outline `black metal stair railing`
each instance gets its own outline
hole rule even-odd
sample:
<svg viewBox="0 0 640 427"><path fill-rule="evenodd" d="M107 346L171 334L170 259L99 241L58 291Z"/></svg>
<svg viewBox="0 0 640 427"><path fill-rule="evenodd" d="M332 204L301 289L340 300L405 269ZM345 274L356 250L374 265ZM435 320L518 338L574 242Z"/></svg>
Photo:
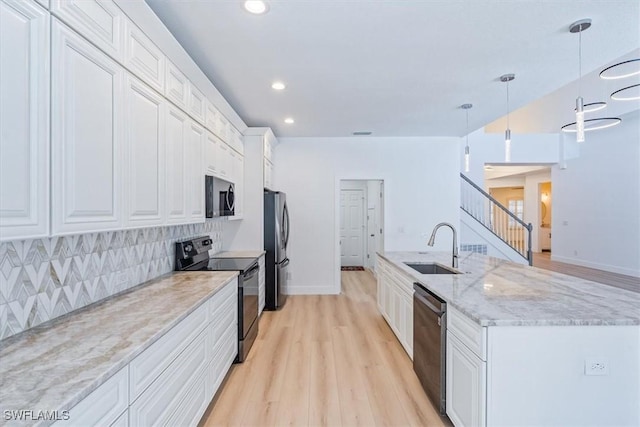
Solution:
<svg viewBox="0 0 640 427"><path fill-rule="evenodd" d="M531 266L533 261L532 254L532 224L527 224L519 218L507 208L478 186L462 173L460 173L461 180L461 209L467 213L491 232L523 257Z"/></svg>

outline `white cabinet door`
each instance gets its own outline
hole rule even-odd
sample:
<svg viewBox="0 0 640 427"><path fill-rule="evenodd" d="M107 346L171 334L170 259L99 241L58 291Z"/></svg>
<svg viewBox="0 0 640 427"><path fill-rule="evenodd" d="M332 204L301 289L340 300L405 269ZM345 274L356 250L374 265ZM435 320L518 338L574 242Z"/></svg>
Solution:
<svg viewBox="0 0 640 427"><path fill-rule="evenodd" d="M123 36L125 15L112 0L51 0L51 12L113 58L119 61L123 59Z"/></svg>
<svg viewBox="0 0 640 427"><path fill-rule="evenodd" d="M228 120L218 111L217 118L217 124L214 133L221 138L221 140L227 143L229 138L229 128L230 124Z"/></svg>
<svg viewBox="0 0 640 427"><path fill-rule="evenodd" d="M144 81L154 89L160 93L164 93L165 61L165 57L160 49L131 21L127 20L125 27L125 52L124 65L132 72Z"/></svg>
<svg viewBox="0 0 640 427"><path fill-rule="evenodd" d="M230 169L232 165L231 162L231 149L226 143L222 142L219 145L219 150L218 163L219 173L220 177L227 180L231 179Z"/></svg>
<svg viewBox="0 0 640 427"><path fill-rule="evenodd" d="M211 132L216 133L216 128L218 119L217 117L219 113L217 109L210 101L205 99L205 108L206 106L205 115L205 127Z"/></svg>
<svg viewBox="0 0 640 427"><path fill-rule="evenodd" d="M125 180L126 184L124 188L125 200L125 220L128 226L135 227L163 224L165 153L163 124L165 100L148 86L131 75L127 75L125 86L125 106L127 119L125 123Z"/></svg>
<svg viewBox="0 0 640 427"><path fill-rule="evenodd" d="M47 236L49 228L49 84L49 13L33 2L22 0L1 0L0 5L0 63L3 67L0 76L0 240L11 240Z"/></svg>
<svg viewBox="0 0 640 427"><path fill-rule="evenodd" d="M121 190L121 171L123 70L118 64L70 29L54 19L52 27L52 231L54 235L122 228Z"/></svg>
<svg viewBox="0 0 640 427"><path fill-rule="evenodd" d="M401 323L402 343L410 358L413 359L413 298L405 293L401 291Z"/></svg>
<svg viewBox="0 0 640 427"><path fill-rule="evenodd" d="M202 92L191 82L189 82L189 93L188 110L189 114L201 124L205 124L206 106L206 99Z"/></svg>
<svg viewBox="0 0 640 427"><path fill-rule="evenodd" d="M447 331L446 368L446 408L447 414L453 423L458 427L467 426L477 426L481 427L486 425L486 362L483 361L463 344L451 333Z"/></svg>
<svg viewBox="0 0 640 427"><path fill-rule="evenodd" d="M174 106L169 104L167 110L165 124L166 168L166 214L168 223L185 223L187 220L187 192L186 183L188 182L187 175L187 149L186 144L188 120L187 116Z"/></svg>
<svg viewBox="0 0 640 427"><path fill-rule="evenodd" d="M169 100L182 109L186 111L188 98L188 85L189 83L186 77L172 62L167 59L166 61L165 86L165 95Z"/></svg>
<svg viewBox="0 0 640 427"><path fill-rule="evenodd" d="M185 420L179 420L174 418L183 416L181 409L182 403L189 394L189 390L205 375L207 363L206 356L206 331L203 331L140 396L137 400L132 403L129 409L130 419L130 424L134 426L171 425L193 425Z"/></svg>
<svg viewBox="0 0 640 427"><path fill-rule="evenodd" d="M220 144L222 144L218 137L217 137L210 132L207 132L205 142L205 173L208 175L219 176L220 174L219 166Z"/></svg>
<svg viewBox="0 0 640 427"><path fill-rule="evenodd" d="M188 202L188 216L192 223L200 220L204 221L204 205L205 191L204 186L205 182L204 175L204 146L205 132L204 128L195 122L191 120L188 128L187 149L187 164L186 168L187 188L189 193Z"/></svg>
<svg viewBox="0 0 640 427"><path fill-rule="evenodd" d="M264 188L269 189L271 189L273 184L272 185L272 180L273 166L271 162L268 159L264 158L263 161L264 184Z"/></svg>

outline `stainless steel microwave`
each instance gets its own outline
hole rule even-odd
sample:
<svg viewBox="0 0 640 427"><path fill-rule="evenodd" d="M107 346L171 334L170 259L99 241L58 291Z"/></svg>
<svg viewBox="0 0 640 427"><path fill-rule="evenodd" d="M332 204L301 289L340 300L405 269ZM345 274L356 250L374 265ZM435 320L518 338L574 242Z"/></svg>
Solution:
<svg viewBox="0 0 640 427"><path fill-rule="evenodd" d="M225 216L233 216L235 213L235 204L234 183L209 175L205 175L205 206L206 218L211 218Z"/></svg>

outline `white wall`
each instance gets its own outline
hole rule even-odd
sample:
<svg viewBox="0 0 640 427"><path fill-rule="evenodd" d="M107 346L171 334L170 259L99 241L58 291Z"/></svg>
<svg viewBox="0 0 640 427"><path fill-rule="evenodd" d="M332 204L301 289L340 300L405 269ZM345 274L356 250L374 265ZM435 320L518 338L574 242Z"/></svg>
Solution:
<svg viewBox="0 0 640 427"><path fill-rule="evenodd" d="M553 168L552 173L553 196L552 239L552 259L640 277L640 111L623 116L623 122L616 127L587 133L585 142L580 145L580 157L567 161L567 170Z"/></svg>
<svg viewBox="0 0 640 427"><path fill-rule="evenodd" d="M338 213L339 181L343 179L378 179L384 181L384 227L385 251L405 250L414 251L427 251L426 241L432 229L438 222L446 221L459 224L459 181L458 160L459 138L345 138L282 138L276 150L278 160L274 176L276 189L286 192L291 218L291 232L289 252L291 277L288 293L309 294L338 293L339 289ZM435 250L450 251L450 237L443 234L437 239Z"/></svg>

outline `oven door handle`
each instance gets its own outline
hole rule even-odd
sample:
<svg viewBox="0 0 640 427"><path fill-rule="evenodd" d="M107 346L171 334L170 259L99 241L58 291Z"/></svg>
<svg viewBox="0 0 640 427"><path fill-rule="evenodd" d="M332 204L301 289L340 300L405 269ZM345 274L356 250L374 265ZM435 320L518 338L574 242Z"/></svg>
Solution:
<svg viewBox="0 0 640 427"><path fill-rule="evenodd" d="M257 264L251 268L244 273L242 277L243 277L243 280L246 280L251 278L256 274L258 273L259 269L259 265Z"/></svg>

